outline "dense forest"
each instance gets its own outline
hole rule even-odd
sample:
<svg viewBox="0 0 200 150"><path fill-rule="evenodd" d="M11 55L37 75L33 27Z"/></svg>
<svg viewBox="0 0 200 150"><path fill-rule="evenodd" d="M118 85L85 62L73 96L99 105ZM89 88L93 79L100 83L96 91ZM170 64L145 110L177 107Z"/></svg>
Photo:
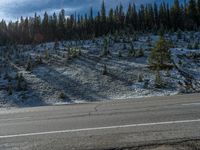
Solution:
<svg viewBox="0 0 200 150"><path fill-rule="evenodd" d="M135 4L129 4L128 9L125 10L121 4L114 9L110 8L109 12L106 12L106 7L104 1L102 3L101 9L95 16L91 7L89 13L84 15L74 14L66 18L65 9L61 10L58 14L49 15L45 11L44 16L40 16L36 14L32 17L27 17L25 18L21 17L18 21L6 23L3 19L0 23L0 45L15 44L28 44L46 42L52 41L69 40L74 40L87 39L96 37L108 34L118 33L122 31L129 33L133 33L134 31L149 32L156 32L160 30L166 31L189 30L198 30L200 27L200 0L191 0L187 1L183 4L179 4L179 0L174 0L173 6L168 4L164 2L159 5L155 3L151 4L142 5L137 9Z"/></svg>

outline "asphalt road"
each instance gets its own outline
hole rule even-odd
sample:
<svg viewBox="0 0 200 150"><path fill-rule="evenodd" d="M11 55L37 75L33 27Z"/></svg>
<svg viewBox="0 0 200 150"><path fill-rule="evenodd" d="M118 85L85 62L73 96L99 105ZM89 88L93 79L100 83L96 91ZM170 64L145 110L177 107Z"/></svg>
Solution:
<svg viewBox="0 0 200 150"><path fill-rule="evenodd" d="M128 147L159 143L187 139L200 139L200 94L196 94L192 95L188 95L165 97L160 97L137 99L124 100L74 105L56 106L4 110L0 110L0 150L8 150L6 149L21 150L25 149L28 150L62 150L81 149L79 150L90 149L107 149Z"/></svg>

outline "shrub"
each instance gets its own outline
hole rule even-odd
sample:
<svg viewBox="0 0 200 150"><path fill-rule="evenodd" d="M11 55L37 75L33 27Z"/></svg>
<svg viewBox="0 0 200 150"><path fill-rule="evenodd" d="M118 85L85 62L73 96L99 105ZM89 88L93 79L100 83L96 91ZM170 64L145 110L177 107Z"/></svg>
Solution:
<svg viewBox="0 0 200 150"><path fill-rule="evenodd" d="M195 42L194 47L194 49L199 49L199 45L198 42Z"/></svg>
<svg viewBox="0 0 200 150"><path fill-rule="evenodd" d="M126 44L124 44L123 47L124 50L128 49L127 48Z"/></svg>
<svg viewBox="0 0 200 150"><path fill-rule="evenodd" d="M149 80L145 80L144 83L144 88L148 88L149 86Z"/></svg>
<svg viewBox="0 0 200 150"><path fill-rule="evenodd" d="M138 52L137 57L143 57L144 56L144 52L142 48L140 48Z"/></svg>
<svg viewBox="0 0 200 150"><path fill-rule="evenodd" d="M26 69L27 71L31 71L32 67L32 59L30 57L27 63Z"/></svg>
<svg viewBox="0 0 200 150"><path fill-rule="evenodd" d="M61 92L59 96L60 99L65 99L66 97L67 96L63 93L65 92Z"/></svg>
<svg viewBox="0 0 200 150"><path fill-rule="evenodd" d="M45 59L48 60L49 60L49 54L47 49L45 52Z"/></svg>
<svg viewBox="0 0 200 150"><path fill-rule="evenodd" d="M135 50L130 49L128 53L128 56L131 57L135 57L136 53Z"/></svg>
<svg viewBox="0 0 200 150"><path fill-rule="evenodd" d="M122 56L122 52L120 50L118 53L118 57L121 58Z"/></svg>
<svg viewBox="0 0 200 150"><path fill-rule="evenodd" d="M67 55L69 60L77 57L81 55L81 50L77 48L69 48L68 50L68 54Z"/></svg>
<svg viewBox="0 0 200 150"><path fill-rule="evenodd" d="M16 79L17 77L17 90L20 91L26 91L27 89L27 84L23 76L22 75L22 74L18 75L17 75Z"/></svg>
<svg viewBox="0 0 200 150"><path fill-rule="evenodd" d="M129 43L131 44L131 49L129 49L128 56L131 57L135 57L136 53L136 51L135 51L133 43Z"/></svg>
<svg viewBox="0 0 200 150"><path fill-rule="evenodd" d="M36 57L36 64L39 65L43 63L42 61L42 57L41 56L37 56L39 57Z"/></svg>
<svg viewBox="0 0 200 150"><path fill-rule="evenodd" d="M54 50L58 50L59 48L59 42L57 41L55 41L54 46Z"/></svg>
<svg viewBox="0 0 200 150"><path fill-rule="evenodd" d="M189 43L187 47L187 49L193 49L191 44Z"/></svg>
<svg viewBox="0 0 200 150"><path fill-rule="evenodd" d="M13 94L12 89L12 85L9 85L8 88L8 95L12 95Z"/></svg>
<svg viewBox="0 0 200 150"><path fill-rule="evenodd" d="M19 60L15 60L15 64L18 65L20 64L20 61Z"/></svg>
<svg viewBox="0 0 200 150"><path fill-rule="evenodd" d="M109 44L109 39L107 38L104 39L103 50L101 56L104 57L109 56L107 55L111 55L111 54L108 48Z"/></svg>
<svg viewBox="0 0 200 150"><path fill-rule="evenodd" d="M166 73L166 76L169 77L171 76L170 70L168 69Z"/></svg>
<svg viewBox="0 0 200 150"><path fill-rule="evenodd" d="M11 78L10 77L7 72L4 74L4 80Z"/></svg>
<svg viewBox="0 0 200 150"><path fill-rule="evenodd" d="M108 71L107 73L107 66L105 64L103 70L103 75L107 75Z"/></svg>
<svg viewBox="0 0 200 150"><path fill-rule="evenodd" d="M182 31L179 29L177 33L177 39L182 39Z"/></svg>
<svg viewBox="0 0 200 150"><path fill-rule="evenodd" d="M138 74L138 82L143 82L143 75L142 74Z"/></svg>

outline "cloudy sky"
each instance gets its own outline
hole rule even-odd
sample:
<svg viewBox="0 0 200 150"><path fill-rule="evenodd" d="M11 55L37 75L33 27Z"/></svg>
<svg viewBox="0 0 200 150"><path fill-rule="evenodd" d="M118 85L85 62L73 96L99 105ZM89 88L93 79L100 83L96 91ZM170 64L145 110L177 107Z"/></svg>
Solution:
<svg viewBox="0 0 200 150"><path fill-rule="evenodd" d="M8 21L11 20L15 20L19 18L21 17L19 16L33 16L35 12L38 14L42 14L46 11L50 13L54 12L58 12L60 9L64 8L66 12L67 15L71 14L75 12L80 13L84 13L88 12L89 8L92 6L95 12L95 10L99 10L100 6L101 6L102 0L0 0L0 19L4 19ZM158 0L105 0L107 8L113 7L120 3L121 3L126 7L129 2L133 2L137 5L139 5L142 3L150 3L156 1L160 1Z"/></svg>

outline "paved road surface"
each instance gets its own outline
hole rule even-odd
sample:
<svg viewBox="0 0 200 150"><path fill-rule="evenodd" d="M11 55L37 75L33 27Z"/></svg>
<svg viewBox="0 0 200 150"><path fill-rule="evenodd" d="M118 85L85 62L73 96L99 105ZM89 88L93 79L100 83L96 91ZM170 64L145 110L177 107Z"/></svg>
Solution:
<svg viewBox="0 0 200 150"><path fill-rule="evenodd" d="M188 95L165 97L160 97L126 100L75 105L57 106L52 106L31 108L4 110L0 110L0 150L5 150L9 149L18 150L52 150L62 150L81 149L79 150L90 149L107 149L127 147L136 146L146 144L156 143L186 139L200 139L200 94L196 94L192 95Z"/></svg>

